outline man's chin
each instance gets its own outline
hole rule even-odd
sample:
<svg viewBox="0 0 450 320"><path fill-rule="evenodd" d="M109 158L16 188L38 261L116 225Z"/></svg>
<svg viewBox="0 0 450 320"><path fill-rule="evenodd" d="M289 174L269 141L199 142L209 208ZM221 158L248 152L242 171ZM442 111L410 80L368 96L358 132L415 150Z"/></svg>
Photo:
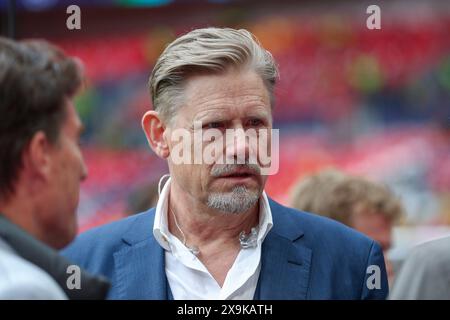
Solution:
<svg viewBox="0 0 450 320"><path fill-rule="evenodd" d="M210 193L208 197L208 207L226 213L239 214L247 211L255 205L256 205L262 193L255 190L249 190L243 186L236 186L228 192L218 192Z"/></svg>
<svg viewBox="0 0 450 320"><path fill-rule="evenodd" d="M70 244L74 241L78 233L78 224L75 220L74 222L67 225L67 228L60 228L59 231L59 236L55 237L53 247L59 250L64 248Z"/></svg>
<svg viewBox="0 0 450 320"><path fill-rule="evenodd" d="M217 189L210 190L210 194L213 194L218 196L227 197L233 197L242 198L250 196L261 196L261 192L258 191L261 190L257 187L252 186L250 187L246 185L240 184L236 184L234 185L229 187Z"/></svg>

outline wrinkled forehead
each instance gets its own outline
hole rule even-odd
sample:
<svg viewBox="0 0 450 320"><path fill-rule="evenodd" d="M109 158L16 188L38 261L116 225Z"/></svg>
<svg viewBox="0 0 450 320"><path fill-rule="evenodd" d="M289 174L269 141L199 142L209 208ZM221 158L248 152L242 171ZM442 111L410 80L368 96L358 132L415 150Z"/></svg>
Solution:
<svg viewBox="0 0 450 320"><path fill-rule="evenodd" d="M255 116L271 118L272 112L270 94L261 77L254 72L249 70L235 70L220 74L196 75L187 79L184 87L182 100L180 103L180 107L177 113L180 118L187 120L199 119L207 117L220 117L226 119L251 117Z"/></svg>

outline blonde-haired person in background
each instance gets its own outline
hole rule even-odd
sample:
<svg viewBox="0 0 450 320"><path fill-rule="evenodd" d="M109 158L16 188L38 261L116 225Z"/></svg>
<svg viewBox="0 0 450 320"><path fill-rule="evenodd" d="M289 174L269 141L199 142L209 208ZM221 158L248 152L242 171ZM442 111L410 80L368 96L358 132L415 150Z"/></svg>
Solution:
<svg viewBox="0 0 450 320"><path fill-rule="evenodd" d="M291 194L291 204L294 208L334 219L365 234L379 243L385 254L390 249L392 242L392 232L393 226L404 215L404 208L399 200L386 186L364 178L346 174L336 169L326 169L310 175L301 179L294 187ZM388 275L390 285L393 281L393 269L390 262L386 260Z"/></svg>

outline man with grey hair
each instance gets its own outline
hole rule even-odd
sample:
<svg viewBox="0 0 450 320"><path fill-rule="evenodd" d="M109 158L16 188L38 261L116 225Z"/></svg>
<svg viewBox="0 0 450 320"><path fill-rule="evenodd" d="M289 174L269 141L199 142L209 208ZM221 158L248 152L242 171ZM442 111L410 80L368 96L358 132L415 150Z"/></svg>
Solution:
<svg viewBox="0 0 450 320"><path fill-rule="evenodd" d="M266 149L274 150L275 140L272 127L273 93L278 74L278 70L272 55L260 45L252 34L245 30L206 28L191 31L172 42L159 57L151 76L149 84L154 109L143 115L142 125L150 146L155 153L168 162L170 176L163 187L156 207L143 213L84 233L64 253L94 273L101 273L112 280L110 298L119 299L384 299L388 292L384 260L379 246L372 240L331 220L284 207L268 198L264 191L267 175L275 171L276 154L271 153L270 162L263 156Z"/></svg>

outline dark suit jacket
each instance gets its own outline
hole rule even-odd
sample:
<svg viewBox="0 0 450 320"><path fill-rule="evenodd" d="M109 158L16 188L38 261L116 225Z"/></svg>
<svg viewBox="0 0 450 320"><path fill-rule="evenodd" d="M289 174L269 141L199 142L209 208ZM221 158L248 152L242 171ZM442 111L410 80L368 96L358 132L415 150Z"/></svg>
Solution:
<svg viewBox="0 0 450 320"><path fill-rule="evenodd" d="M254 299L385 299L388 293L388 286L383 255L379 245L365 236L333 220L285 207L269 199L274 225L262 244L261 271ZM64 250L63 254L93 273L101 274L109 278L112 283L109 298L116 299L165 299L172 298L165 273L164 251L153 236L153 225L155 212L154 208L146 212L93 229L79 236L73 244ZM372 271L371 265L375 265L379 272ZM378 288L374 277L378 277Z"/></svg>
<svg viewBox="0 0 450 320"><path fill-rule="evenodd" d="M56 283L60 286L69 299L74 300L82 300L93 299L91 300L105 299L107 295L109 287L108 281L102 277L93 276L83 270L80 270L80 277L81 289L69 289L67 285L67 280L70 275L67 272L69 266L73 264L60 255L57 251L38 240L33 237L18 226L14 224L0 214L0 238L12 248L16 254L41 269L54 279Z"/></svg>

